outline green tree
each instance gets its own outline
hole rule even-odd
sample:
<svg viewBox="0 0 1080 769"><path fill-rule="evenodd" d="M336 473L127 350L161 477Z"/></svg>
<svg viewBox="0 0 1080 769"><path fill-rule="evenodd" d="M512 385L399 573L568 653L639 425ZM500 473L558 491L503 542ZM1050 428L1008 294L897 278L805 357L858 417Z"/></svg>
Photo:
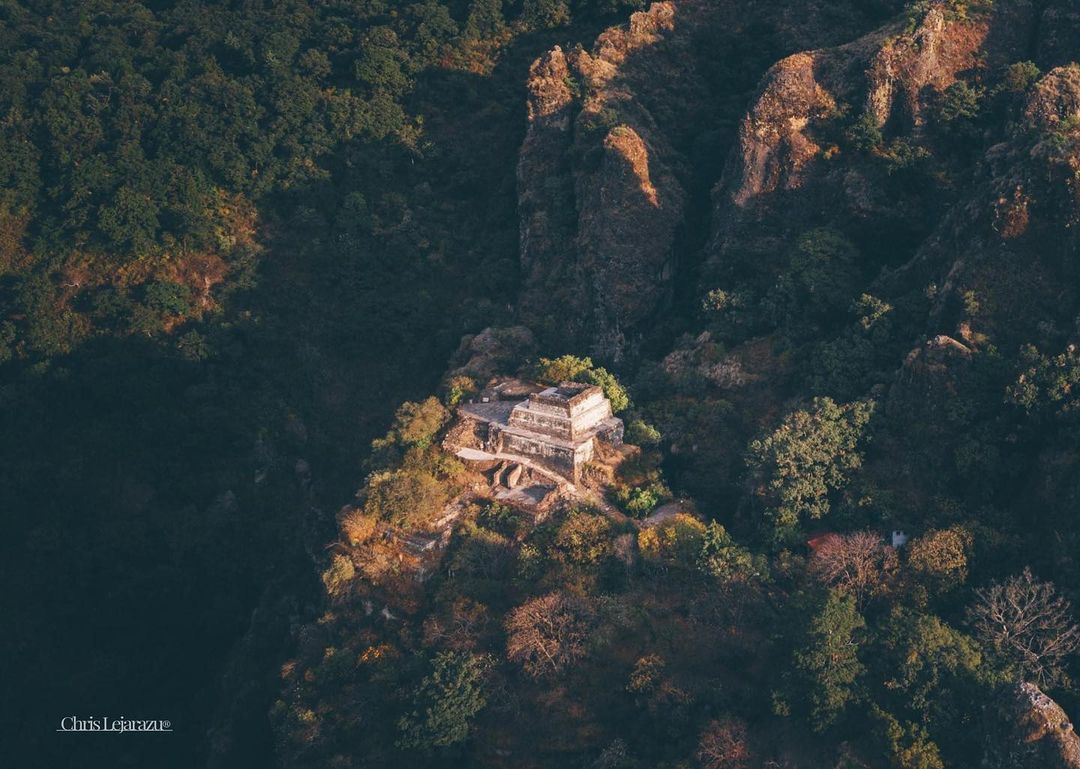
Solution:
<svg viewBox="0 0 1080 769"><path fill-rule="evenodd" d="M541 358L531 371L531 376L542 383L556 385L564 381L577 381L589 372L593 366L591 358L585 357L579 357L567 354L553 359Z"/></svg>
<svg viewBox="0 0 1080 769"><path fill-rule="evenodd" d="M886 687L897 699L898 707L912 712L921 723L938 725L946 730L956 728L968 714L967 704L982 663L982 657L978 644L974 639L951 627L936 616L917 613L897 606L881 628L881 655L879 661L888 677Z"/></svg>
<svg viewBox="0 0 1080 769"><path fill-rule="evenodd" d="M884 142L884 137L875 117L871 112L864 112L859 117L845 132L846 138L856 150L868 152L881 146Z"/></svg>
<svg viewBox="0 0 1080 769"><path fill-rule="evenodd" d="M627 514L636 518L644 518L660 505L670 500L672 496L670 489L657 476L657 479L640 485L619 484L612 496L614 500Z"/></svg>
<svg viewBox="0 0 1080 769"><path fill-rule="evenodd" d="M937 111L939 120L947 124L953 123L959 120L971 121L978 116L983 93L982 89L973 88L964 81L956 81L945 89L940 96Z"/></svg>
<svg viewBox="0 0 1080 769"><path fill-rule="evenodd" d="M332 65L328 56L324 51L316 49L309 49L299 56L299 64L303 71L315 78L320 79L324 78L332 72Z"/></svg>
<svg viewBox="0 0 1080 769"><path fill-rule="evenodd" d="M903 722L875 705L871 712L887 745L888 751L892 764L899 769L944 769L945 765L942 759L937 744L931 740L927 729L918 723Z"/></svg>
<svg viewBox="0 0 1080 769"><path fill-rule="evenodd" d="M806 335L813 325L808 320L823 322L835 320L851 305L858 276L859 253L853 244L839 232L826 228L819 228L803 233L796 241L787 266L766 298L766 304L771 306L776 323L785 329L787 336L795 338Z"/></svg>
<svg viewBox="0 0 1080 769"><path fill-rule="evenodd" d="M460 652L441 652L432 660L431 671L414 691L412 698L412 710L400 719L398 725L400 736L397 743L399 747L426 750L450 746L464 741L469 735L473 719L487 704L486 681L491 662L487 657Z"/></svg>
<svg viewBox="0 0 1080 769"><path fill-rule="evenodd" d="M604 515L583 510L573 510L559 527L554 540L554 547L560 558L569 563L581 566L594 566L610 554L612 545L611 523Z"/></svg>
<svg viewBox="0 0 1080 769"><path fill-rule="evenodd" d="M15 305L26 318L24 330L22 336L32 353L47 357L68 352L81 335L76 315L66 305L59 301L57 289L47 277L38 272L27 276L19 282L15 294ZM12 334L9 326L8 335Z"/></svg>
<svg viewBox="0 0 1080 769"><path fill-rule="evenodd" d="M464 30L465 37L469 39L487 39L499 37L506 31L506 23L503 14L503 0L471 0Z"/></svg>
<svg viewBox="0 0 1080 769"><path fill-rule="evenodd" d="M169 281L155 281L148 284L145 289L145 302L151 308L162 314L177 315L183 314L191 310L192 300L192 294L190 288L182 284Z"/></svg>
<svg viewBox="0 0 1080 769"><path fill-rule="evenodd" d="M702 549L706 527L693 516L683 513L679 513L660 523L641 530L638 535L638 544L641 554L647 559L685 566L693 566Z"/></svg>
<svg viewBox="0 0 1080 769"><path fill-rule="evenodd" d="M513 561L513 550L507 537L489 529L466 523L455 532L454 551L449 560L449 570L453 573L455 581L470 580L462 586L463 591L472 592L485 589L484 580L500 580L504 578Z"/></svg>
<svg viewBox="0 0 1080 769"><path fill-rule="evenodd" d="M5 321L0 324L0 365L9 361L15 356L15 346L17 338L17 334L15 325L9 321Z"/></svg>
<svg viewBox="0 0 1080 769"><path fill-rule="evenodd" d="M998 88L1002 92L1014 95L1026 94L1032 85L1037 81L1041 74L1039 67L1033 61L1023 61L1014 63L1008 66Z"/></svg>
<svg viewBox="0 0 1080 769"><path fill-rule="evenodd" d="M354 76L375 91L380 91L395 96L401 95L411 87L411 80L407 72L408 61L405 51L393 29L389 27L374 27L365 34L359 56L354 65Z"/></svg>
<svg viewBox="0 0 1080 769"><path fill-rule="evenodd" d="M212 351L209 344L204 336L197 331L192 330L183 334L177 341L176 346L181 356L186 360L195 362L208 360L212 355Z"/></svg>
<svg viewBox="0 0 1080 769"><path fill-rule="evenodd" d="M141 255L146 254L157 241L160 210L153 196L148 192L134 189L131 185L125 184L118 189L110 203L100 207L97 216L97 226L104 237L106 246L117 251Z"/></svg>
<svg viewBox="0 0 1080 769"><path fill-rule="evenodd" d="M813 345L809 351L810 384L813 392L836 398L849 398L865 392L876 382L884 381L895 358L897 343L892 306L865 292L851 306L850 311L855 319L837 337Z"/></svg>
<svg viewBox="0 0 1080 769"><path fill-rule="evenodd" d="M843 488L847 483L851 472L862 466L862 455L858 448L874 408L874 402L867 400L838 404L829 398L815 398L809 409L801 409L790 413L773 433L750 444L747 463L756 484L756 493L761 500L778 539L790 538L803 518L819 519L830 511L829 494Z"/></svg>
<svg viewBox="0 0 1080 769"><path fill-rule="evenodd" d="M628 393L615 376L602 367L595 367L590 357L579 357L567 354L554 359L542 358L528 371L531 377L542 383L556 385L566 381L572 381L597 385L602 389L609 400L615 413L621 412L629 407L630 401Z"/></svg>
<svg viewBox="0 0 1080 769"><path fill-rule="evenodd" d="M565 0L524 0L521 17L527 28L534 30L552 28L569 24L571 16L569 3Z"/></svg>
<svg viewBox="0 0 1080 769"><path fill-rule="evenodd" d="M423 67L436 63L453 38L458 34L458 27L446 5L438 0L426 0L408 6L407 16L412 26L408 37L415 52L413 67Z"/></svg>
<svg viewBox="0 0 1080 769"><path fill-rule="evenodd" d="M724 582L744 582L752 580L767 580L769 575L768 563L764 555L752 553L749 549L737 544L723 526L714 520L706 527L699 557L699 568L704 572Z"/></svg>
<svg viewBox="0 0 1080 769"><path fill-rule="evenodd" d="M865 670L857 655L861 632L865 627L865 621L859 613L853 596L830 589L821 608L812 618L806 633L802 649L795 654L795 663L806 684L812 725L820 732L835 723L855 697L854 685Z"/></svg>
<svg viewBox="0 0 1080 769"><path fill-rule="evenodd" d="M1074 345L1070 345L1065 351L1052 357L1042 354L1034 345L1026 345L1022 348L1020 357L1022 369L1007 391L1009 400L1037 418L1045 419L1050 417L1074 423L1080 413L1080 354Z"/></svg>
<svg viewBox="0 0 1080 769"><path fill-rule="evenodd" d="M431 396L421 402L405 401L397 409L392 427L385 435L372 441L372 455L368 461L372 468L384 469L399 465L410 449L418 449L424 451L432 447L439 432L450 418L450 413L435 396Z"/></svg>
<svg viewBox="0 0 1080 769"><path fill-rule="evenodd" d="M366 486L367 497L363 509L366 514L394 525L409 528L422 528L432 523L450 499L453 488L449 478L434 468L415 461L398 469L373 473L368 479Z"/></svg>
<svg viewBox="0 0 1080 769"><path fill-rule="evenodd" d="M396 442L403 446L414 446L425 448L431 444L436 434L449 419L449 411L432 395L420 403L406 402L396 411L393 431Z"/></svg>
<svg viewBox="0 0 1080 769"><path fill-rule="evenodd" d="M968 557L971 551L974 539L970 531L960 526L954 526L947 529L929 531L909 543L907 549L907 559L909 568L919 581L935 594L945 593L960 586L966 581L968 573Z"/></svg>
<svg viewBox="0 0 1080 769"><path fill-rule="evenodd" d="M746 290L726 290L719 287L709 291L702 301L702 309L706 317L712 322L719 333L726 339L741 340L755 332L762 324L764 319L758 302L752 293Z"/></svg>
<svg viewBox="0 0 1080 769"><path fill-rule="evenodd" d="M653 447L659 445L662 439L661 433L653 426L641 419L633 419L626 428L625 441L631 444L647 447Z"/></svg>
<svg viewBox="0 0 1080 769"><path fill-rule="evenodd" d="M594 367L584 375L584 381L599 386L610 402L613 412L619 413L627 409L630 404L629 396L624 387L620 384L615 376L602 367Z"/></svg>
<svg viewBox="0 0 1080 769"><path fill-rule="evenodd" d="M322 580L327 594L333 598L343 594L356 574L353 562L347 556L339 554L333 554L329 568L322 573Z"/></svg>

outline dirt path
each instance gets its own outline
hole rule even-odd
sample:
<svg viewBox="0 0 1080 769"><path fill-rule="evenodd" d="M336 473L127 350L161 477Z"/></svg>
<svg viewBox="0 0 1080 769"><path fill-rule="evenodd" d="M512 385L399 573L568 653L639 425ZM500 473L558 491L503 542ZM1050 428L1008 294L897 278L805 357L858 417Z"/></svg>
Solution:
<svg viewBox="0 0 1080 769"><path fill-rule="evenodd" d="M666 521L681 512L689 512L689 507L686 500L674 500L655 509L653 513L641 521L636 522L637 526L642 529L652 528Z"/></svg>

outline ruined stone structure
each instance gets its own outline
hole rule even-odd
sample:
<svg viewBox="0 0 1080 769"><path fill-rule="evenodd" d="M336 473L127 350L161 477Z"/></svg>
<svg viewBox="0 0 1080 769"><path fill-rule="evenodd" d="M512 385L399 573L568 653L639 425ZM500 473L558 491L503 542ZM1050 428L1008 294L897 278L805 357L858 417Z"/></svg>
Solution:
<svg viewBox="0 0 1080 769"><path fill-rule="evenodd" d="M616 446L622 443L623 423L613 415L610 403L598 386L576 383L563 383L557 386L530 393L526 399L515 403L501 401L462 405L462 414L485 425L487 430L481 430L484 451L497 455L519 456L537 463L574 482L578 481L581 467L593 457L596 439Z"/></svg>

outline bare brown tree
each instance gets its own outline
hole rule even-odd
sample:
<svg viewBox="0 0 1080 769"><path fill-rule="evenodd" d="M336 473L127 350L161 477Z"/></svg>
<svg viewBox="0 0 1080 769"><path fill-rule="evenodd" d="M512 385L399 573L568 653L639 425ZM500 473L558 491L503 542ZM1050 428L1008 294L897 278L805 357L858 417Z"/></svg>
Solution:
<svg viewBox="0 0 1080 769"><path fill-rule="evenodd" d="M443 647L457 651L471 651L477 648L482 640L490 631L493 623L487 607L467 597L460 596L455 598L452 604L439 613L430 616L423 622L423 633L424 645L428 647Z"/></svg>
<svg viewBox="0 0 1080 769"><path fill-rule="evenodd" d="M1038 581L1027 567L1020 575L975 591L975 602L969 609L969 616L979 639L1017 667L1027 681L1044 687L1067 683L1063 662L1080 647L1080 631L1071 614L1069 601L1057 594L1053 583Z"/></svg>
<svg viewBox="0 0 1080 769"><path fill-rule="evenodd" d="M827 537L814 552L809 565L811 574L824 584L853 595L861 608L870 597L883 593L889 588L897 570L898 561L895 549L885 544L881 536L871 531L864 531L847 535Z"/></svg>
<svg viewBox="0 0 1080 769"><path fill-rule="evenodd" d="M592 607L581 597L554 592L529 601L512 611L507 622L507 658L521 664L527 673L536 678L559 672L585 655L590 623L594 615Z"/></svg>
<svg viewBox="0 0 1080 769"><path fill-rule="evenodd" d="M748 769L750 760L750 754L747 742L747 729L743 722L735 719L711 720L701 735L696 756L703 769Z"/></svg>

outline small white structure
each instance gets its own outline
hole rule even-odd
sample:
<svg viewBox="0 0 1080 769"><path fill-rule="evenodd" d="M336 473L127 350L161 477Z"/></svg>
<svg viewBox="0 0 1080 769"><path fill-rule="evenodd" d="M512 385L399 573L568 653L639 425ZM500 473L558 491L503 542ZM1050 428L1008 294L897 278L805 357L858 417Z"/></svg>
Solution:
<svg viewBox="0 0 1080 769"><path fill-rule="evenodd" d="M893 548L901 548L908 542L909 538L905 532L901 530L893 530L891 536L891 543Z"/></svg>

